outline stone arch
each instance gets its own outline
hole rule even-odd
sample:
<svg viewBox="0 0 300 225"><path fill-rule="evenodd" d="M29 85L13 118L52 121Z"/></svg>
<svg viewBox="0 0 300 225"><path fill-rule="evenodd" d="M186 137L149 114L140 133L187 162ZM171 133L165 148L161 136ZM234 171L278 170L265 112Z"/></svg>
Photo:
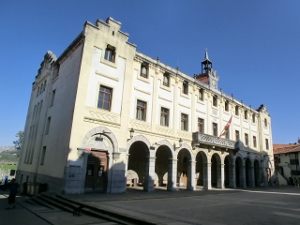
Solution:
<svg viewBox="0 0 300 225"><path fill-rule="evenodd" d="M95 159L95 165L92 166L96 166L97 166L98 158L95 158L94 154L95 155L103 154L103 152L107 151L106 159L107 164L106 173L104 173L106 177L106 183L104 189L109 193L111 192L114 184L113 183L113 174L112 170L114 165L113 161L113 157L115 157L120 154L117 140L113 132L108 128L104 126L98 126L94 128L87 132L82 141L82 145L80 146L84 149L87 148L88 143L94 135L101 134L104 138L105 136L105 140L109 140L111 144L111 148L106 146L103 146L100 151L91 152L90 154L85 154L83 162L84 174L86 174L85 170L92 165L88 165L88 158L91 159ZM86 175L84 175L84 179L86 183ZM106 160L103 158L102 162ZM84 184L87 185L87 183Z"/></svg>
<svg viewBox="0 0 300 225"><path fill-rule="evenodd" d="M196 164L195 168L195 172L196 186L203 186L203 188L207 189L208 172L208 165L207 165L209 157L204 149L197 149L196 151L195 158Z"/></svg>
<svg viewBox="0 0 300 225"><path fill-rule="evenodd" d="M172 168L173 162L173 150L172 152L173 147L168 140L162 140L158 142L154 144L155 148L155 151L153 151L155 155L155 175L156 173L158 179L156 184L155 182L156 187L157 186L172 187L173 185L173 175L172 177L173 170L173 166Z"/></svg>
<svg viewBox="0 0 300 225"><path fill-rule="evenodd" d="M184 143L183 142L182 146L177 149L176 148L176 152L175 150L174 153L173 157L177 158L178 156L178 152L179 154L180 150L185 149L188 151L189 151L191 158L192 161L196 160L194 159L195 157L192 151L192 149L188 144Z"/></svg>
<svg viewBox="0 0 300 225"><path fill-rule="evenodd" d="M96 134L102 134L109 138L111 140L113 147L113 152L119 152L118 143L116 138L112 131L110 129L103 126L99 126L92 129L88 132L86 134L84 138L83 139L82 144L82 148L86 148L86 145L90 138Z"/></svg>
<svg viewBox="0 0 300 225"><path fill-rule="evenodd" d="M129 150L130 146L134 143L140 141L147 145L148 149L149 149L151 145L150 142L145 136L141 135L136 135L127 142L127 150Z"/></svg>
<svg viewBox="0 0 300 225"><path fill-rule="evenodd" d="M155 155L156 153L156 152L160 146L164 145L168 147L170 150L173 158L174 152L173 150L172 152L173 147L171 143L167 140L162 140L158 142L157 142L154 144L155 148Z"/></svg>
<svg viewBox="0 0 300 225"><path fill-rule="evenodd" d="M186 187L186 189L190 190L194 190L195 186L195 157L190 146L185 143L184 143L175 151L174 156L177 160L177 182L179 186Z"/></svg>
<svg viewBox="0 0 300 225"><path fill-rule="evenodd" d="M150 165L155 159L153 158L153 154L150 150L151 145L148 139L142 135L137 135L128 141L127 146L128 157L127 162L127 170L131 170L135 172L138 176L137 180L133 181L133 185L137 184L138 185L143 186L143 189L147 191L151 191L153 188L155 176L154 171L149 171L152 169L152 165ZM130 179L129 181L127 177L127 184L131 184L131 180ZM126 178L128 174L126 172ZM150 182L152 184L149 186Z"/></svg>

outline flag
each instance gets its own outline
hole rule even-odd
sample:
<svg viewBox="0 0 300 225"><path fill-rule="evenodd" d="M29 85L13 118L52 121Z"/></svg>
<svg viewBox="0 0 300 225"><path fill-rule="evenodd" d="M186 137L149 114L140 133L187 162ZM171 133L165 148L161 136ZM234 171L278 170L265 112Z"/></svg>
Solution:
<svg viewBox="0 0 300 225"><path fill-rule="evenodd" d="M223 130L219 136L220 137L226 134L227 133L228 133L230 125L231 125L232 119L232 115L229 120Z"/></svg>

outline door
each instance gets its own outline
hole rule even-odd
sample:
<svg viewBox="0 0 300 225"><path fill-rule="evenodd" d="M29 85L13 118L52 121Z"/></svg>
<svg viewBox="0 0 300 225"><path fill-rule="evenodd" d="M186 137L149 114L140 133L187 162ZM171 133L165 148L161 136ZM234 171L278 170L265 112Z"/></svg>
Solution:
<svg viewBox="0 0 300 225"><path fill-rule="evenodd" d="M107 175L108 161L107 152L99 151L91 151L91 152L88 157L87 164L86 174L85 187L86 191L100 192L104 192L106 191L107 183Z"/></svg>

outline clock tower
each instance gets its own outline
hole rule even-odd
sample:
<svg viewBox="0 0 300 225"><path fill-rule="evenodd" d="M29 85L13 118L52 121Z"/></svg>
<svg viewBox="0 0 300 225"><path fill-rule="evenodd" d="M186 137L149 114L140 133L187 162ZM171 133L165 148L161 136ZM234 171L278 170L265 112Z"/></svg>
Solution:
<svg viewBox="0 0 300 225"><path fill-rule="evenodd" d="M212 63L209 59L207 50L206 49L204 59L201 63L201 74L197 75L195 75L195 78L201 82L206 84L212 89L218 89L218 82L219 78L216 74L216 71L212 69Z"/></svg>

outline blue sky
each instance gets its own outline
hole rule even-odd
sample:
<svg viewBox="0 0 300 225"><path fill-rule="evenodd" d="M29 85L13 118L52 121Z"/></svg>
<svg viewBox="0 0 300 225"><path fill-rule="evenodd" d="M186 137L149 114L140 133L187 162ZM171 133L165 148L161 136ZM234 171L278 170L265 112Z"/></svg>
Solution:
<svg viewBox="0 0 300 225"><path fill-rule="evenodd" d="M49 0L7 1L1 0L0 5L0 94L0 146L8 146L13 144L17 132L24 129L32 85L45 53L50 50L58 57L81 31L85 22L89 21L95 23L98 18L105 21L108 16L122 23L121 30L129 34L129 41L137 45L137 50L153 58L160 57L160 61L175 68L178 61L179 70L191 76L200 72L200 63L204 57L204 52L206 48L215 70L220 78L219 85L226 94L234 94L235 98L256 109L262 104L266 105L272 119L273 143L295 143L300 135L299 103L300 97L299 79L300 73L300 1L296 0L244 0L230 0L226 1L216 0L153 0L149 1L135 0L91 0L87 1L71 0Z"/></svg>

